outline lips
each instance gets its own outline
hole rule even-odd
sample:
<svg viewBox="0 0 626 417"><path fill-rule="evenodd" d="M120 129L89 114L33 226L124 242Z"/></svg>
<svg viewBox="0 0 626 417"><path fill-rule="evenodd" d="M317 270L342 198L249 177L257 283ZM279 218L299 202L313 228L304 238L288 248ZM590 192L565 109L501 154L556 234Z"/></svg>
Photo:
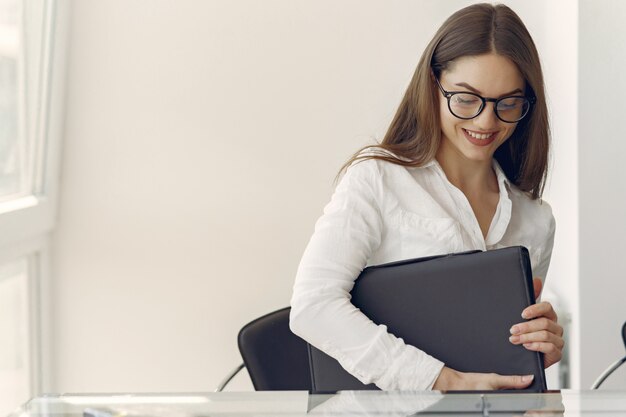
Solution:
<svg viewBox="0 0 626 417"><path fill-rule="evenodd" d="M497 132L480 132L470 131L466 129L462 129L463 132L467 140L473 144L479 146L486 146L492 143L497 137Z"/></svg>

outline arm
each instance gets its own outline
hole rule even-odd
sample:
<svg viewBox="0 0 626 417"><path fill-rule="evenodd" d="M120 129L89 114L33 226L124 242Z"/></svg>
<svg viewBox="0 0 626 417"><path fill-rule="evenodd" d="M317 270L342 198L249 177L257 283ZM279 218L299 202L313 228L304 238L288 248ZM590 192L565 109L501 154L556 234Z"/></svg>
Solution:
<svg viewBox="0 0 626 417"><path fill-rule="evenodd" d="M384 233L381 209L382 193L382 180L376 161L365 161L352 166L345 175L316 225L315 231L305 251L298 269L292 300L291 326L292 331L339 361L343 367L364 383L373 383L385 390L423 390L431 387L443 366L441 362L387 332L386 325L377 326L350 303L350 292L357 277L380 244Z"/></svg>

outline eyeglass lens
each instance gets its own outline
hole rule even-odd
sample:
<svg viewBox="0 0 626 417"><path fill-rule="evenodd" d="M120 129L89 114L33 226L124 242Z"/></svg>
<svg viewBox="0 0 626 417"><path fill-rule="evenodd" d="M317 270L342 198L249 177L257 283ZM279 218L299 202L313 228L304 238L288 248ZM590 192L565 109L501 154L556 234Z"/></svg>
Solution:
<svg viewBox="0 0 626 417"><path fill-rule="evenodd" d="M469 93L454 93L449 98L449 107L452 114L459 118L470 119L477 116L481 111L483 107L483 101L479 96ZM496 101L496 113L499 118L506 122L516 122L523 118L529 110L530 104L526 98L520 97L506 97Z"/></svg>

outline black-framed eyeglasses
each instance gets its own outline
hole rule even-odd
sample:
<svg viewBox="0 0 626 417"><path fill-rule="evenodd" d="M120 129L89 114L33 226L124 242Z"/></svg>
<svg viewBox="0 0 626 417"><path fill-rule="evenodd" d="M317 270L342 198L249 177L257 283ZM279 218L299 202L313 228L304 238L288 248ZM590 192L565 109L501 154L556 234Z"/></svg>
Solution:
<svg viewBox="0 0 626 417"><path fill-rule="evenodd" d="M442 86L437 78L435 77L437 84L443 95L448 100L448 107L452 115L458 118L466 120L472 119L478 116L483 110L488 102L494 102L494 111L499 120L508 123L515 123L521 120L528 114L532 104L537 100L533 97L529 97L517 95L498 98L487 98L474 93L463 91L446 91Z"/></svg>

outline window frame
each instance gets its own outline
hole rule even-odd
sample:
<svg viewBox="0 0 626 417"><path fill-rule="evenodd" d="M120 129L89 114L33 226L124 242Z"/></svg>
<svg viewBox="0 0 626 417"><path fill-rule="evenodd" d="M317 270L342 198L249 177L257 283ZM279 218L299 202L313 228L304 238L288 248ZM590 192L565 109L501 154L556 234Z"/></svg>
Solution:
<svg viewBox="0 0 626 417"><path fill-rule="evenodd" d="M52 330L50 243L50 236L57 223L60 157L63 131L67 45L69 21L70 0L41 0L43 4L42 36L39 66L36 72L39 90L36 97L36 113L32 113L32 120L25 122L25 102L29 97L24 81L29 70L28 63L19 68L18 82L22 84L18 89L22 96L18 101L21 108L19 134L25 135L25 144L31 164L29 195L20 196L0 203L0 263L9 262L23 257L27 257L28 273L28 295L30 378L30 395L34 396L51 390L53 381L52 354L53 348L51 334ZM28 43L22 41L20 54L25 55ZM23 41L25 27L23 23L21 30ZM22 4L22 13L28 7ZM30 125L34 131L28 131Z"/></svg>

